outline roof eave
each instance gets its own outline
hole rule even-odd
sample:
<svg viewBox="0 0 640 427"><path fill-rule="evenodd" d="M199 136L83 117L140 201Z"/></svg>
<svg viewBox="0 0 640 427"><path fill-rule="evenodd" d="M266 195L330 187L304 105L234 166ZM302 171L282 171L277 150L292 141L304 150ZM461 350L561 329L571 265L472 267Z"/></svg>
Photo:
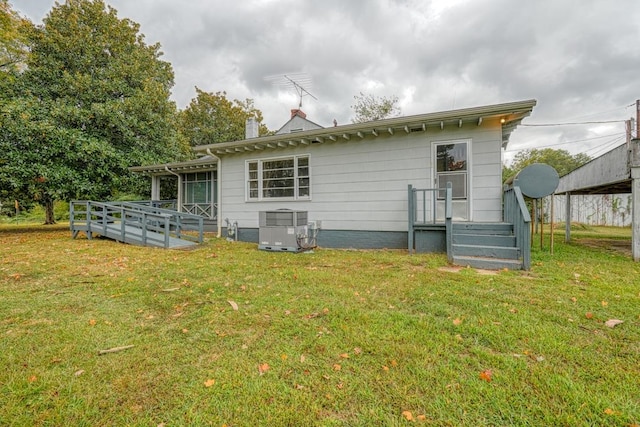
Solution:
<svg viewBox="0 0 640 427"><path fill-rule="evenodd" d="M506 147L511 133L523 119L529 115L536 104L536 99L522 101L431 113L419 115L399 117L369 122L344 125L286 134L280 134L223 143L211 144L194 147L194 151L201 153L209 151L219 155L235 154L250 151L278 148L316 143L322 143L326 140L339 140L362 139L370 135L377 136L386 132L393 134L397 131L409 133L415 130L437 127L443 129L445 125L466 123L472 121L479 125L483 119L499 117L502 122L503 133L502 146Z"/></svg>

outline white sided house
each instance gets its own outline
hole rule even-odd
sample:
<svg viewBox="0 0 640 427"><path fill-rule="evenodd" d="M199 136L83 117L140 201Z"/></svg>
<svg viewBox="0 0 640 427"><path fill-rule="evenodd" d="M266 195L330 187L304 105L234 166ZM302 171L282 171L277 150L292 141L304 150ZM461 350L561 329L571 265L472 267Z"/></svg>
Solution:
<svg viewBox="0 0 640 427"><path fill-rule="evenodd" d="M317 233L315 244L321 247L340 248L407 248L411 251L446 251L455 263L501 268L503 264L475 262L487 258L512 261L508 268L528 268L528 257L518 245L518 231L510 219L520 200L508 201L502 185L502 154L512 132L523 119L531 114L536 100L521 101L323 128L308 120L300 110L292 110L292 119L273 135L257 137L257 124L248 122L246 140L198 146L194 150L203 157L194 161L132 168L153 178L152 199L159 199L160 177L175 176L178 180L178 209L206 216L221 236L231 234L239 240L258 243L261 248L277 249L277 241L260 242L266 214L272 215L273 225L291 215ZM501 249L507 237L510 242L505 249ZM495 229L507 225L507 231Z"/></svg>

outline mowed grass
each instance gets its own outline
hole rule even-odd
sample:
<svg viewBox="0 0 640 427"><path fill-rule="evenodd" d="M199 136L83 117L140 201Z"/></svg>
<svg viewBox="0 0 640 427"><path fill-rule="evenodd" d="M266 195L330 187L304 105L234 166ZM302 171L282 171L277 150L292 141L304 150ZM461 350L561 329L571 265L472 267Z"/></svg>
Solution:
<svg viewBox="0 0 640 427"><path fill-rule="evenodd" d="M0 425L23 426L83 425L185 426L364 426L377 425L496 426L587 425L632 426L640 424L640 266L617 252L565 243L557 236L553 255L534 247L532 271L489 274L471 269L450 269L443 254L407 255L406 251L353 251L318 249L314 253L294 254L257 251L256 245L212 238L196 250L178 251L136 247L100 239L71 239L66 226L0 226ZM99 356L98 351L130 345L129 349ZM625 321L612 329L604 324L611 318Z"/></svg>

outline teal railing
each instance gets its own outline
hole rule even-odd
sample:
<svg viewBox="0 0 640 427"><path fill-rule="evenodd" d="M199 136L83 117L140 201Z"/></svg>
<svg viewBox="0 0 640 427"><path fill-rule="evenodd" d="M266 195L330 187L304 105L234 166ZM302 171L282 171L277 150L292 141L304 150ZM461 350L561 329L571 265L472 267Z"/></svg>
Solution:
<svg viewBox="0 0 640 427"><path fill-rule="evenodd" d="M451 208L452 194L450 190L450 182L447 189L432 188L422 189L414 188L410 183L408 186L408 250L411 255L415 249L415 227L429 225L438 223L437 218L437 206L438 198L444 191L445 203L445 215L447 211L451 216Z"/></svg>
<svg viewBox="0 0 640 427"><path fill-rule="evenodd" d="M514 230L514 234L516 238L516 246L519 248L522 261L522 268L529 271L531 264L531 218L522 193L515 179L511 187L505 187L503 201L503 221L513 224Z"/></svg>
<svg viewBox="0 0 640 427"><path fill-rule="evenodd" d="M176 238L201 243L203 242L203 218L196 215L187 214L168 209L156 208L138 203L122 202L71 201L70 206L70 228L74 239L81 230L86 233L89 239L93 233L125 242L134 240L139 243L146 246L159 246L167 248L171 246L171 238Z"/></svg>

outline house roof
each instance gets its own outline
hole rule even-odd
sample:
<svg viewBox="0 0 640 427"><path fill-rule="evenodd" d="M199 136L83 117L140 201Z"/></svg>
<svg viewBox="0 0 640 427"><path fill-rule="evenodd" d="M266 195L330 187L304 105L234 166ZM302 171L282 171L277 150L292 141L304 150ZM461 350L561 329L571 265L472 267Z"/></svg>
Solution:
<svg viewBox="0 0 640 427"><path fill-rule="evenodd" d="M171 175L178 172L187 172L208 171L217 169L217 159L209 155L188 161L162 164L130 167L129 170L133 172L149 174L150 175Z"/></svg>
<svg viewBox="0 0 640 427"><path fill-rule="evenodd" d="M291 109L291 119L284 124L275 134L281 134L304 131L314 129L319 129L323 127L307 119L305 114L302 110L298 109Z"/></svg>
<svg viewBox="0 0 640 427"><path fill-rule="evenodd" d="M434 128L442 129L452 126L461 127L466 124L482 125L483 120L494 118L500 119L502 123L502 146L506 148L511 133L523 119L529 116L537 100L522 101L416 115L352 124L284 133L229 142L204 145L194 147L195 152L207 155L194 160L183 162L131 167L130 171L155 175L169 175L176 172L215 170L217 166L217 156L227 155L269 149L278 149L301 145L317 144L332 141L364 140L368 137L375 138L385 134L408 134ZM296 114L292 119L301 118Z"/></svg>
<svg viewBox="0 0 640 427"><path fill-rule="evenodd" d="M230 142L204 145L194 147L195 152L211 154L218 156L268 149L286 148L290 146L307 145L342 140L363 140L366 136L375 138L383 134L406 133L418 132L433 128L443 129L447 126L455 126L460 127L464 124L473 123L480 127L483 120L490 118L499 118L502 122L502 146L506 148L511 133L525 117L529 116L536 104L536 100L521 101L417 115L399 117L375 121L323 128L291 133L278 134Z"/></svg>

